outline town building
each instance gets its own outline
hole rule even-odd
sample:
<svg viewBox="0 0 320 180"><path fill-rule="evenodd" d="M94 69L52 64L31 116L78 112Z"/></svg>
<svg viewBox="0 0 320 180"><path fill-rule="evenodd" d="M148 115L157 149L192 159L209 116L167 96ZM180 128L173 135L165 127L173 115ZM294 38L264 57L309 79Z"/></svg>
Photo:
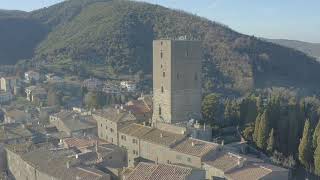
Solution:
<svg viewBox="0 0 320 180"><path fill-rule="evenodd" d="M125 175L123 179L126 180L156 180L154 179L161 180L204 180L205 178L205 172L202 170L185 167L176 165L164 164L143 163L139 163L129 174Z"/></svg>
<svg viewBox="0 0 320 180"><path fill-rule="evenodd" d="M98 134L99 138L105 140L114 144L117 145L119 144L119 138L118 133L119 129L125 126L127 122L132 123L136 121L136 118L131 113L124 110L123 107L117 107L115 108L110 108L102 110L97 111L93 113L93 117L96 121L97 122Z"/></svg>
<svg viewBox="0 0 320 180"><path fill-rule="evenodd" d="M59 112L50 116L49 118L50 124L54 125L60 132L64 132L70 136L74 136L78 137L79 136L95 136L97 133L97 125L95 121L90 117L92 116L83 116L80 114L76 112L72 111L67 111L63 110Z"/></svg>
<svg viewBox="0 0 320 180"><path fill-rule="evenodd" d="M126 103L127 104L123 107L128 111L131 112L136 118L138 120L141 122L143 122L150 123L152 119L152 97L150 96L143 96L141 97L140 97L136 100L132 100Z"/></svg>
<svg viewBox="0 0 320 180"><path fill-rule="evenodd" d="M132 81L121 81L120 84L121 88L125 89L129 92L135 92L137 87L136 88L136 83Z"/></svg>
<svg viewBox="0 0 320 180"><path fill-rule="evenodd" d="M200 119L201 115L201 102L202 98L201 75L202 74L201 67L202 58L201 41L175 40L155 40L153 43L153 101L153 123L156 124L157 122L173 124L182 122L186 122L192 119Z"/></svg>
<svg viewBox="0 0 320 180"><path fill-rule="evenodd" d="M39 101L40 102L45 102L47 98L47 91L43 88L39 86L30 86L25 89L26 97L26 99L31 102Z"/></svg>
<svg viewBox="0 0 320 180"><path fill-rule="evenodd" d="M1 77L0 82L0 89L6 92L11 92L13 93L15 86L19 86L20 84L19 78L15 76L11 76L7 77Z"/></svg>
<svg viewBox="0 0 320 180"><path fill-rule="evenodd" d="M16 109L12 109L8 110L5 110L4 113L4 123L8 123L6 124L13 123L26 123L31 121L31 115L29 113Z"/></svg>
<svg viewBox="0 0 320 180"><path fill-rule="evenodd" d="M82 86L87 88L90 91L99 91L101 90L103 86L103 82L101 80L94 78L91 78L84 80L82 84Z"/></svg>
<svg viewBox="0 0 320 180"><path fill-rule="evenodd" d="M26 82L30 83L33 82L38 82L40 79L40 74L38 72L34 71L27 71L26 73L25 71L24 77Z"/></svg>
<svg viewBox="0 0 320 180"><path fill-rule="evenodd" d="M91 166L86 166L84 160L80 158L74 150L57 148L49 144L36 145L28 143L23 144L7 145L6 147L7 171L9 176L14 177L14 179L21 180L29 179L30 180L38 179L45 180L88 180L86 179L95 180L110 180L111 178L110 174L105 173Z"/></svg>
<svg viewBox="0 0 320 180"><path fill-rule="evenodd" d="M2 124L0 127L0 143L11 144L19 143L30 142L32 141L33 134L24 126L26 125L15 123L11 123L13 124Z"/></svg>

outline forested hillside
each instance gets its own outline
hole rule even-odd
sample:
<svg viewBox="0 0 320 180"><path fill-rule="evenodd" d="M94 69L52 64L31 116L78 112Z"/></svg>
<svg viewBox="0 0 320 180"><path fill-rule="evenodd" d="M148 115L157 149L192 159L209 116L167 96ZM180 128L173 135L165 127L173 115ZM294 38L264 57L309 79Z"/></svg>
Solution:
<svg viewBox="0 0 320 180"><path fill-rule="evenodd" d="M113 0L70 0L56 5L29 13L23 18L17 19L24 22L26 30L31 25L33 30L47 33L44 39L41 34L26 42L30 43L27 48L21 47L14 41L10 41L9 46L1 40L1 47L10 47L10 50L14 49L15 54L10 51L1 51L1 55L7 58L0 58L1 63L8 58L11 62L20 58L29 58L35 47L34 61L46 61L53 64L64 63L69 66L85 64L92 64L104 67L115 74L134 74L140 71L151 74L152 66L152 40L159 38L175 38L186 34L188 38L199 39L203 41L204 87L208 90L242 93L254 88L261 88L273 86L292 86L298 88L306 88L310 90L317 90L319 86L318 80L320 65L311 58L300 52L260 40L256 38L240 34L225 26L197 16L183 12L145 3ZM24 34L19 32L24 27L11 27L10 34L31 38L30 33ZM0 27L0 39L12 37ZM0 20L0 24L7 21Z"/></svg>
<svg viewBox="0 0 320 180"><path fill-rule="evenodd" d="M264 39L267 41L277 44L287 47L289 47L303 52L312 57L314 57L318 59L320 62L320 43L311 43L299 41L282 39Z"/></svg>

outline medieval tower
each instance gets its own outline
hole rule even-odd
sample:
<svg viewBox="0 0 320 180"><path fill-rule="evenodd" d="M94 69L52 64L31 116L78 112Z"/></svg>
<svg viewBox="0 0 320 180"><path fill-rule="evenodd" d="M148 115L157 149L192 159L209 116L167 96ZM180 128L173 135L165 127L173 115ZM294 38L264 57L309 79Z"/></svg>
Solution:
<svg viewBox="0 0 320 180"><path fill-rule="evenodd" d="M175 124L188 121L193 118L197 119L201 117L201 61L202 53L200 41L182 40L155 40L153 43L153 91L154 95L153 112L153 123L159 122L164 123Z"/></svg>

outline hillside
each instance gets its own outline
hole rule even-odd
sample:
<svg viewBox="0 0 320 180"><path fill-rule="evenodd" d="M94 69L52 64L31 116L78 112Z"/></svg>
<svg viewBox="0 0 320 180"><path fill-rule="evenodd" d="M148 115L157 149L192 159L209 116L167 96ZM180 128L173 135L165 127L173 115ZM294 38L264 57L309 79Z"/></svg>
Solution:
<svg viewBox="0 0 320 180"><path fill-rule="evenodd" d="M303 52L312 57L314 57L318 59L320 62L320 43L311 43L300 41L293 40L279 39L264 39L267 41L277 44L287 47L295 49Z"/></svg>
<svg viewBox="0 0 320 180"><path fill-rule="evenodd" d="M15 53L3 51L2 56L9 57L18 54L20 58L29 58L34 52L34 60L48 62L53 64L64 65L63 70L69 71L93 65L113 74L132 74L142 71L150 74L152 70L152 39L178 37L184 35L203 41L204 56L203 56L205 87L210 89L244 93L253 88L276 86L290 86L312 90L318 89L319 85L317 78L320 74L320 65L312 59L300 52L238 33L225 26L191 14L145 3L114 0L70 0L56 5L29 13L24 18L18 17L25 27L32 26L32 29L47 33L44 37L36 37L26 49L15 42L9 43L14 47ZM0 26L0 39L8 36L6 34L20 35L22 27L16 27L12 25L10 33L4 32ZM0 46L8 47L5 43ZM0 24L4 22L0 18ZM29 35L23 34L29 39ZM2 62L4 58L0 58Z"/></svg>
<svg viewBox="0 0 320 180"><path fill-rule="evenodd" d="M15 64L18 60L31 58L33 57L35 48L40 42L47 35L47 31L45 27L39 22L33 19L28 17L28 13L20 11L10 11L0 10L0 64Z"/></svg>

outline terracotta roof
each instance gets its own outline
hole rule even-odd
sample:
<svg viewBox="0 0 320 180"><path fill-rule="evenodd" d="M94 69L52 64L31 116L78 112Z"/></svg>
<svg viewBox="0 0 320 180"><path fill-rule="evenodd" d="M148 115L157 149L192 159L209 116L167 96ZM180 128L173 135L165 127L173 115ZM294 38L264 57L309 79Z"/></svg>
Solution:
<svg viewBox="0 0 320 180"><path fill-rule="evenodd" d="M150 113L151 111L151 109L141 100L134 100L129 102L128 102L126 106L125 105L125 109L128 111L130 111L134 114L141 114Z"/></svg>
<svg viewBox="0 0 320 180"><path fill-rule="evenodd" d="M190 138L188 138L178 144L174 147L173 146L173 150L186 154L199 157L202 157L212 151L217 149L220 146L217 144L208 142Z"/></svg>
<svg viewBox="0 0 320 180"><path fill-rule="evenodd" d="M255 180L260 179L269 174L272 173L272 170L268 169L263 167L258 164L251 164L235 170L229 173L227 173L227 177L228 177L233 180Z"/></svg>
<svg viewBox="0 0 320 180"><path fill-rule="evenodd" d="M75 147L79 149L90 147L95 145L97 141L93 139L76 138L67 138L63 140L64 143L67 148L70 148Z"/></svg>
<svg viewBox="0 0 320 180"><path fill-rule="evenodd" d="M143 140L157 144L158 144L169 147L176 144L177 143L181 141L185 138L186 138L186 135L172 133L170 132L164 131L157 129L153 129L141 137L142 141Z"/></svg>
<svg viewBox="0 0 320 180"><path fill-rule="evenodd" d="M119 132L124 134L139 138L141 137L152 130L152 128L150 127L144 126L139 124L133 123L131 123L124 127L119 130Z"/></svg>
<svg viewBox="0 0 320 180"><path fill-rule="evenodd" d="M238 167L238 163L240 159L241 161L240 157L234 155L230 153L224 152L222 152L218 154L217 155L214 159L206 161L204 163L214 167L224 172L228 172L228 171L237 167Z"/></svg>
<svg viewBox="0 0 320 180"><path fill-rule="evenodd" d="M136 168L132 171L126 179L127 180L184 180L188 178L192 173L192 168L189 168L175 165L163 164L140 163L139 163Z"/></svg>
<svg viewBox="0 0 320 180"><path fill-rule="evenodd" d="M135 120L135 117L131 114L128 112L124 110L112 108L107 108L109 109L100 110L93 112L94 116L98 116L105 119L115 122L118 122L131 121Z"/></svg>

